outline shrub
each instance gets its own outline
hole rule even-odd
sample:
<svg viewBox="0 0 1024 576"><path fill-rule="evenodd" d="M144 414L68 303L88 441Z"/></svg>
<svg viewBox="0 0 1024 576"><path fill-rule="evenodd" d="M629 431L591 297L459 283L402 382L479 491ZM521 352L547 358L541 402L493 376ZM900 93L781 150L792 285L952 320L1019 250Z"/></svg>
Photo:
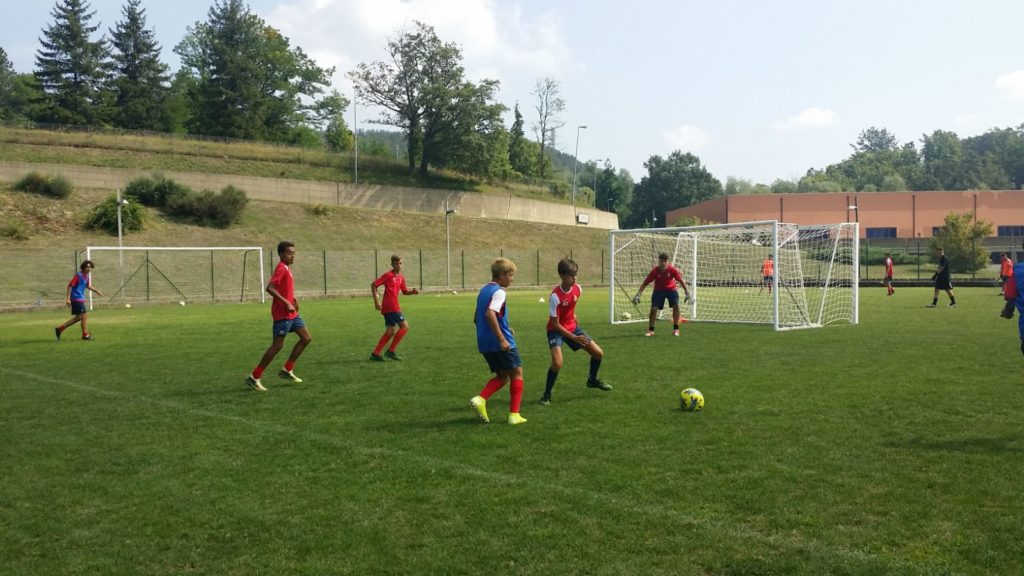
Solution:
<svg viewBox="0 0 1024 576"><path fill-rule="evenodd" d="M111 195L93 209L85 224L92 228L106 231L111 234L117 234L117 199L115 195ZM127 203L122 209L122 232L142 231L145 217L145 209L134 196L127 196L125 199Z"/></svg>
<svg viewBox="0 0 1024 576"><path fill-rule="evenodd" d="M0 235L19 241L25 241L29 239L30 233L28 225L22 219L13 219L1 228L0 229Z"/></svg>
<svg viewBox="0 0 1024 576"><path fill-rule="evenodd" d="M132 197L138 200L142 204L148 206L159 206L160 204L155 203L154 190L155 184L154 180L148 177L139 177L129 182L124 189L123 193L125 197Z"/></svg>
<svg viewBox="0 0 1024 576"><path fill-rule="evenodd" d="M331 212L331 207L324 204L316 204L308 208L308 212L313 216L322 217L329 216Z"/></svg>
<svg viewBox="0 0 1024 576"><path fill-rule="evenodd" d="M62 176L51 177L35 172L31 172L15 183L14 189L58 198L67 198L72 193L72 185L69 180Z"/></svg>
<svg viewBox="0 0 1024 576"><path fill-rule="evenodd" d="M227 186L218 194L211 191L205 191L198 193L185 189L167 198L167 211L174 216L193 221L198 224L206 226L227 227L239 220L248 201L246 194L242 191L232 186Z"/></svg>
<svg viewBox="0 0 1024 576"><path fill-rule="evenodd" d="M148 177L141 177L131 181L124 190L124 195L134 197L145 206L156 207L163 207L167 205L169 198L184 192L191 192L187 187L159 174L154 174L152 178Z"/></svg>

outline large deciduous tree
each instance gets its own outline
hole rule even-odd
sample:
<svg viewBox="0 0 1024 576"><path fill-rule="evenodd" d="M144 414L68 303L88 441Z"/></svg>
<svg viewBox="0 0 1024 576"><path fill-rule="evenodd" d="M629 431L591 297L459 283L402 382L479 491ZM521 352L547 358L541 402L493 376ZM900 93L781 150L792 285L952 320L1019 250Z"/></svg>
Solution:
<svg viewBox="0 0 1024 576"><path fill-rule="evenodd" d="M699 158L693 154L674 151L666 158L656 155L650 157L644 164L648 172L634 188L626 227L639 227L645 225L665 225L665 216L668 211L721 196L723 191L722 185L701 163ZM657 222L651 221L652 213Z"/></svg>
<svg viewBox="0 0 1024 576"><path fill-rule="evenodd" d="M313 114L334 70L319 67L299 47L291 48L289 40L254 14L242 0L217 0L208 12L208 20L189 27L187 35L173 50L181 57L183 69L195 78L189 93L192 111L187 124L190 132L237 138L282 141L288 141L293 131L313 123Z"/></svg>
<svg viewBox="0 0 1024 576"><path fill-rule="evenodd" d="M932 134L923 136L921 153L923 164L923 176L925 185L929 188L937 190L960 190L967 189L968 185L964 170L964 154L961 142L956 133L936 129Z"/></svg>
<svg viewBox="0 0 1024 576"><path fill-rule="evenodd" d="M537 120L533 126L540 145L538 163L539 169L538 174L540 178L544 178L546 165L544 151L547 145L554 146L557 132L565 123L559 116L565 109L566 105L565 101L561 96L558 81L548 77L537 81L533 94L536 98L535 109L537 113Z"/></svg>
<svg viewBox="0 0 1024 576"><path fill-rule="evenodd" d="M113 76L112 85L116 101L115 124L121 127L134 129L157 130L163 129L167 125L165 108L169 82L168 67L160 61L160 46L156 41L152 30L146 28L145 10L140 7L140 0L129 0L122 8L123 20L119 21L114 29L110 30L113 66Z"/></svg>
<svg viewBox="0 0 1024 576"><path fill-rule="evenodd" d="M984 239L992 235L993 228L991 223L976 219L970 212L961 214L951 213L946 215L943 225L932 238L930 246L933 256L937 258L939 246L944 249L952 272L974 272L987 267L989 258L988 249L984 244Z"/></svg>
<svg viewBox="0 0 1024 576"><path fill-rule="evenodd" d="M110 67L106 39L91 40L91 36L100 26L89 24L95 14L84 0L60 0L51 13L55 21L43 30L43 36L40 40L41 48L37 51L35 75L48 98L44 120L66 124L96 124L106 120L111 110L109 95L104 89Z"/></svg>
<svg viewBox="0 0 1024 576"><path fill-rule="evenodd" d="M424 177L430 165L455 161L459 153L451 147L459 145L483 145L487 134L498 135L494 121L505 107L491 103L498 81L484 79L479 85L464 80L461 49L455 44L443 42L431 26L417 21L412 29L388 41L386 46L387 60L360 64L347 75L357 86L357 96L360 100L385 109L374 123L398 127L405 132L410 173L417 172ZM505 142L507 158L507 136Z"/></svg>

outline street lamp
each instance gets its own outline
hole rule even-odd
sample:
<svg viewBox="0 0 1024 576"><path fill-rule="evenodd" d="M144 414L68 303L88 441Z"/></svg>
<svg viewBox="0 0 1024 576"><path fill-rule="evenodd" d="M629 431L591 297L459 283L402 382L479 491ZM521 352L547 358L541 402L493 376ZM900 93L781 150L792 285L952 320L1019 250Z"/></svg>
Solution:
<svg viewBox="0 0 1024 576"><path fill-rule="evenodd" d="M116 203L117 209L117 221L119 265L119 270L120 282L119 289L124 286L123 267L123 239L122 216L123 207L128 204L128 200L123 198L121 189L117 189Z"/></svg>
<svg viewBox="0 0 1024 576"><path fill-rule="evenodd" d="M574 211L575 216L575 209L576 181L577 175L578 153L578 148L580 131L588 127L585 125L578 125L577 130L576 143L574 157L574 168L572 188L572 204Z"/></svg>
<svg viewBox="0 0 1024 576"><path fill-rule="evenodd" d="M457 213L457 210L450 208L447 198L445 201L445 219L446 241L446 276L447 286L451 287L450 272L450 225L449 221L451 215Z"/></svg>
<svg viewBox="0 0 1024 576"><path fill-rule="evenodd" d="M357 84L352 87L354 92L353 103L353 125L354 147L354 184L358 185L358 159L359 155L358 142L358 115L357 111L358 107L358 100L359 90Z"/></svg>

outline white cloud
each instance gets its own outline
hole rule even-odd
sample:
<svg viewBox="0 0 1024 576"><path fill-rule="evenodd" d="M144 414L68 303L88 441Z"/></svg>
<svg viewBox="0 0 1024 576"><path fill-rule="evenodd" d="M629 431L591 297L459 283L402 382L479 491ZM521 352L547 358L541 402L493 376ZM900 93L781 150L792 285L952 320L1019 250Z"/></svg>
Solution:
<svg viewBox="0 0 1024 576"><path fill-rule="evenodd" d="M517 3L500 3L495 0L282 0L265 16L290 39L293 46L300 46L321 65L336 67L335 86L343 90L351 84L344 75L359 63L383 60L386 56L384 50L387 41L412 28L416 20L433 26L441 41L460 44L468 80L488 78L504 80L506 76L537 78L546 76L557 77L573 60L556 14L548 13L526 14Z"/></svg>
<svg viewBox="0 0 1024 576"><path fill-rule="evenodd" d="M681 125L663 133L663 139L670 149L677 150L694 152L703 149L709 142L710 138L706 131L696 126L690 125Z"/></svg>
<svg viewBox="0 0 1024 576"><path fill-rule="evenodd" d="M1015 100L1024 100L1024 69L1019 69L1014 71L1004 74L996 78L995 82L997 89L1010 99Z"/></svg>
<svg viewBox="0 0 1024 576"><path fill-rule="evenodd" d="M839 116L835 111L827 108L812 107L804 110L798 114L789 118L775 122L773 126L776 130L793 131L807 129L824 129L836 125L839 121Z"/></svg>

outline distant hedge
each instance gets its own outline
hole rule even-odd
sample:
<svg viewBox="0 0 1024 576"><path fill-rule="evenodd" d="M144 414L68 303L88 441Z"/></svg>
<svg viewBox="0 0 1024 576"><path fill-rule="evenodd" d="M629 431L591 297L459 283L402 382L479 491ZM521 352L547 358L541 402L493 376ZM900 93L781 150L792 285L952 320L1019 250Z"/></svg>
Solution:
<svg viewBox="0 0 1024 576"><path fill-rule="evenodd" d="M245 192L232 186L226 186L219 194L211 191L194 192L190 188L157 174L152 177L142 177L129 182L124 191L126 197L132 197L143 205L160 208L169 215L205 226L225 228L239 221L248 202Z"/></svg>

